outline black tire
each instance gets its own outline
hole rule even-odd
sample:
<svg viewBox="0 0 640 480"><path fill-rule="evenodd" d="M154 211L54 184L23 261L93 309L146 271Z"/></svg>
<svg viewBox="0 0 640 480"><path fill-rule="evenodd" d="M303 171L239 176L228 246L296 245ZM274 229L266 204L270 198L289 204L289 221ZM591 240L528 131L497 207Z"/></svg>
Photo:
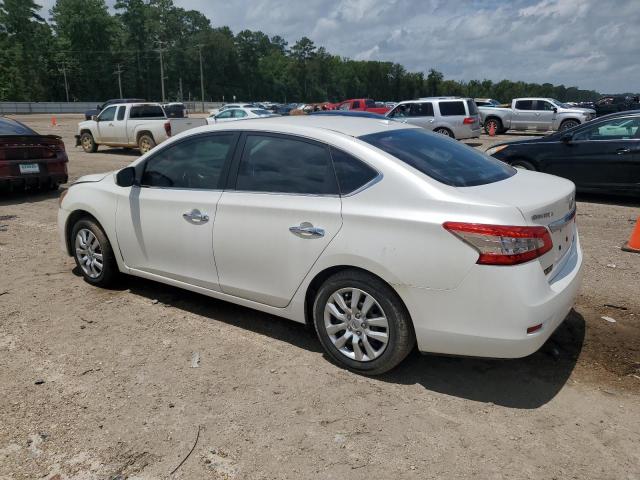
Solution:
<svg viewBox="0 0 640 480"><path fill-rule="evenodd" d="M498 134L504 133L504 131L502 123L499 119L495 118L490 118L485 121L484 126L485 132L488 136L490 133L492 123L495 127L495 133Z"/></svg>
<svg viewBox="0 0 640 480"><path fill-rule="evenodd" d="M327 279L317 291L313 307L313 319L316 332L321 343L331 359L341 366L358 373L369 375L378 375L386 372L397 366L411 351L415 344L415 335L410 317L404 305L396 293L385 283L373 275L357 270L344 270L333 275ZM363 293L372 297L378 305L370 308L371 315L381 314L387 318L388 326L386 331L388 338L386 345L377 358L360 361L346 357L332 341L325 325L325 308L329 300L335 293L349 289L358 289ZM367 321L366 313L365 317L355 321L356 315L352 316L354 322ZM370 331L372 325L364 328L361 334L365 336L364 331ZM367 343L379 343L374 340L367 340ZM354 335L344 330L344 335ZM366 349L361 349L362 352L366 354ZM379 306L382 312L377 311Z"/></svg>
<svg viewBox="0 0 640 480"><path fill-rule="evenodd" d="M88 218L82 218L76 222L73 226L70 239L72 252L77 266L86 282L92 285L100 287L107 287L113 284L119 275L119 271L113 251L109 241L101 227L92 219ZM98 241L99 248L93 251L102 255L102 269L99 275L92 277L81 263L80 256L76 248L77 238L80 232L86 230L90 231Z"/></svg>
<svg viewBox="0 0 640 480"><path fill-rule="evenodd" d="M141 134L138 139L138 147L141 153L141 154L145 154L156 146L156 144L153 138L150 134Z"/></svg>
<svg viewBox="0 0 640 480"><path fill-rule="evenodd" d="M439 127L435 129L434 128L434 133L440 134L455 139L455 137L452 131L447 128L443 127Z"/></svg>
<svg viewBox="0 0 640 480"><path fill-rule="evenodd" d="M525 160L515 160L511 162L510 161L510 165L516 168L524 169L527 170L536 171L536 170L535 166L531 163Z"/></svg>
<svg viewBox="0 0 640 480"><path fill-rule="evenodd" d="M81 134L80 141L81 145L83 149L86 153L94 153L98 150L98 146L95 142L93 137L91 133L85 132Z"/></svg>
<svg viewBox="0 0 640 480"><path fill-rule="evenodd" d="M559 128L559 131L564 131L577 126L580 125L580 121L573 119L567 119L562 122Z"/></svg>

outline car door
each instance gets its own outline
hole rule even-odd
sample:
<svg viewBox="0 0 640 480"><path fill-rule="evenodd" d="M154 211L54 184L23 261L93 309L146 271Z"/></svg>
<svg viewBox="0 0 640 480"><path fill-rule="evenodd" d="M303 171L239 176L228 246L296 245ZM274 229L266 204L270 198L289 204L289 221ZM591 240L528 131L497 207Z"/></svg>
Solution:
<svg viewBox="0 0 640 480"><path fill-rule="evenodd" d="M513 110L511 125L511 129L523 130L535 128L536 122L536 117L533 108L533 100L516 100Z"/></svg>
<svg viewBox="0 0 640 480"><path fill-rule="evenodd" d="M97 126L99 141L103 143L113 143L115 136L115 123L117 106L109 106L100 113L97 118Z"/></svg>
<svg viewBox="0 0 640 480"><path fill-rule="evenodd" d="M239 120L244 119L248 116L247 112L241 109L235 109L234 111L233 109L233 114L232 116L234 120Z"/></svg>
<svg viewBox="0 0 640 480"><path fill-rule="evenodd" d="M574 133L570 140L563 142L558 149L554 149L556 158L549 158L547 172L571 179L579 188L615 190L633 188L638 183L638 179L634 177L634 163L640 147L640 115L631 119L627 118L616 118L585 125Z"/></svg>
<svg viewBox="0 0 640 480"><path fill-rule="evenodd" d="M410 105L409 116L407 119L407 123L419 126L428 130L433 130L435 121L433 104L430 102L417 102Z"/></svg>
<svg viewBox="0 0 640 480"><path fill-rule="evenodd" d="M535 118L534 119L535 123L534 128L540 131L547 131L551 129L556 115L557 108L552 103L545 100L536 100L533 105Z"/></svg>
<svg viewBox="0 0 640 480"><path fill-rule="evenodd" d="M125 264L132 269L213 290L219 290L218 275L213 252L213 229L217 204L221 196L238 135L234 133L221 132L191 136L162 148L136 167L140 184L124 190L118 200L116 216L116 230L118 241Z"/></svg>
<svg viewBox="0 0 640 480"><path fill-rule="evenodd" d="M229 189L223 193L218 206L214 230L214 248L221 289L225 293L275 307L285 307L319 256L342 226L341 205L335 174L328 149L325 145L295 136L254 132L247 132L241 137L240 144L244 147L238 150L231 171Z"/></svg>

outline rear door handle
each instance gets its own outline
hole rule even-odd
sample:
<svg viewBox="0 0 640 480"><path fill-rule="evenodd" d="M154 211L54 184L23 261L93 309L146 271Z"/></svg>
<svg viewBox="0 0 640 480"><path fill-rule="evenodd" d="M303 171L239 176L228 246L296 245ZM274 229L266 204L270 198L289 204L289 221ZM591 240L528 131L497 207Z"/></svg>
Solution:
<svg viewBox="0 0 640 480"><path fill-rule="evenodd" d="M629 148L620 148L616 150L616 151L618 155L623 155L631 152L631 149Z"/></svg>
<svg viewBox="0 0 640 480"><path fill-rule="evenodd" d="M293 226L289 227L289 231L295 235L304 238L319 238L325 236L325 230L319 227L315 227L309 222L303 222L298 226Z"/></svg>
<svg viewBox="0 0 640 480"><path fill-rule="evenodd" d="M183 218L184 218L188 221L196 223L205 223L209 221L209 216L205 213L200 212L198 209L193 209L189 211L182 214Z"/></svg>

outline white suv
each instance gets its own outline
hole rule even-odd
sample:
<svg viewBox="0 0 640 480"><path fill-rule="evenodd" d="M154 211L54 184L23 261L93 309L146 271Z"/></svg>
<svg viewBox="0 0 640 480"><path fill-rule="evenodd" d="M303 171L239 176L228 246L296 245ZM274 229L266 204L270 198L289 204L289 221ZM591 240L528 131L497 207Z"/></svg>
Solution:
<svg viewBox="0 0 640 480"><path fill-rule="evenodd" d="M473 99L456 97L428 97L415 100L403 101L398 104L385 115L390 118L412 124L459 140L479 137L481 133L480 115Z"/></svg>

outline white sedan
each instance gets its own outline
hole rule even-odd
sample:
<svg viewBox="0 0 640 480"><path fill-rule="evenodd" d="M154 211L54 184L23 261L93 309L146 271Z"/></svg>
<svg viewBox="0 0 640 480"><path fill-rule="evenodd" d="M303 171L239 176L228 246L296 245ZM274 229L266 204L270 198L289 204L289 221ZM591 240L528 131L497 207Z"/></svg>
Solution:
<svg viewBox="0 0 640 480"><path fill-rule="evenodd" d="M220 122L224 122L254 118L262 118L274 116L272 112L260 108L254 107L252 108L230 108L214 115L209 116L207 119L207 124L212 125Z"/></svg>
<svg viewBox="0 0 640 480"><path fill-rule="evenodd" d="M73 256L87 283L103 287L115 281L121 272L162 282L315 326L321 344L336 363L365 374L379 374L397 366L416 345L421 352L497 357L521 357L535 352L559 326L572 307L580 284L582 255L575 223L575 187L570 181L540 173L517 170L453 140L405 124L384 120L329 116L278 117L195 128L170 139L120 171L82 177L63 194L58 215L59 231L65 253Z"/></svg>

